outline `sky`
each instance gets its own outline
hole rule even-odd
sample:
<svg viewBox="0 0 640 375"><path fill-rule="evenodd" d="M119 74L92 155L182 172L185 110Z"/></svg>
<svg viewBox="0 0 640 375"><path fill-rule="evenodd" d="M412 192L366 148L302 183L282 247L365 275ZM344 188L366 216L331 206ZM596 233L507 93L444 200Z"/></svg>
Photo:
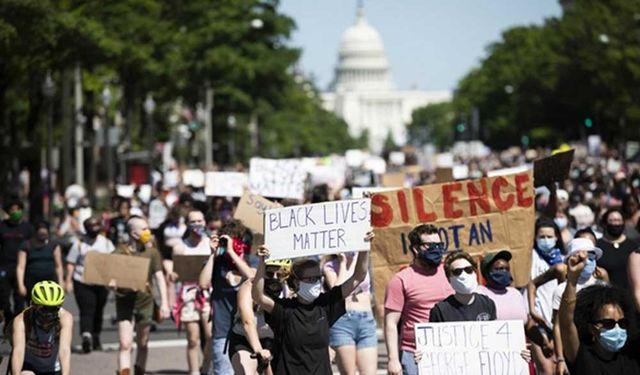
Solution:
<svg viewBox="0 0 640 375"><path fill-rule="evenodd" d="M486 56L486 47L492 43L500 40L502 31L517 25L541 25L546 18L561 16L561 10L558 0L364 0L365 17L370 25L377 29L382 38L391 68L392 77L397 88L401 89L418 88L422 90L453 90L460 79ZM293 35L291 44L302 49L301 67L305 73L312 74L319 88L325 90L332 79L342 33L354 23L358 0L281 0L281 11L295 20L297 28Z"/></svg>

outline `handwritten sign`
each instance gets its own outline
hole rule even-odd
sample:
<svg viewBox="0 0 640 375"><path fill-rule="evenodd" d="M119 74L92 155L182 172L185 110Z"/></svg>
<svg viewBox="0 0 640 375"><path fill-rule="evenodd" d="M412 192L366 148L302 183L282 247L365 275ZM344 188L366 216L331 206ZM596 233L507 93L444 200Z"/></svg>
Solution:
<svg viewBox="0 0 640 375"><path fill-rule="evenodd" d="M87 253L84 263L84 283L89 284L107 286L111 280L115 280L118 288L122 288L136 290L145 290L147 286L150 259L146 258L117 254L106 254L93 251Z"/></svg>
<svg viewBox="0 0 640 375"><path fill-rule="evenodd" d="M205 194L208 196L235 197L241 197L248 185L248 178L247 174L239 172L206 172Z"/></svg>
<svg viewBox="0 0 640 375"><path fill-rule="evenodd" d="M286 198L302 200L304 196L305 184L307 176L307 172L303 162L298 159L274 159L252 158L250 161L249 186L251 191L265 197L282 198Z"/></svg>
<svg viewBox="0 0 640 375"><path fill-rule="evenodd" d="M174 265L174 271L178 276L178 280L189 282L198 280L201 271L205 263L209 257L208 255L175 255L172 257Z"/></svg>
<svg viewBox="0 0 640 375"><path fill-rule="evenodd" d="M241 220L244 226L251 230L252 234L263 234L264 228L264 216L265 210L282 207L282 205L276 202L273 202L249 191L245 191L239 202L234 214L234 219Z"/></svg>
<svg viewBox="0 0 640 375"><path fill-rule="evenodd" d="M462 249L476 256L506 248L512 252L511 268L517 287L528 284L535 223L533 175L530 170L518 174L421 186L388 192L373 193L371 198L372 214L371 222L376 236L372 250L372 263L376 297L384 301L384 293L388 281L402 267L412 262L413 256L409 247L408 233L420 223L432 224L438 228L441 239L448 250Z"/></svg>
<svg viewBox="0 0 640 375"><path fill-rule="evenodd" d="M370 243L364 241L366 234L370 229L371 208L369 199L361 199L359 200L335 201L316 204L295 206L266 210L264 223L265 229L265 244L271 251L271 259L280 259L354 251L369 251Z"/></svg>
<svg viewBox="0 0 640 375"><path fill-rule="evenodd" d="M424 353L418 365L419 375L442 375L446 374L473 375L529 375L529 368L527 362L522 358L520 353L525 349L525 336L522 321L482 321L478 322L456 322L415 324L416 349Z"/></svg>

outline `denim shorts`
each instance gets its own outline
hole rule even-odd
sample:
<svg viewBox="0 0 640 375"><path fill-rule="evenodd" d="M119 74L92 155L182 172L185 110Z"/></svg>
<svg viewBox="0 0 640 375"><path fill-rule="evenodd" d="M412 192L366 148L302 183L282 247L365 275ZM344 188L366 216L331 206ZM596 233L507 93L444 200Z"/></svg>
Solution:
<svg viewBox="0 0 640 375"><path fill-rule="evenodd" d="M363 348L376 347L378 343L376 329L376 324L372 312L360 311L348 311L330 328L330 346L334 348L347 345L355 346L358 350Z"/></svg>

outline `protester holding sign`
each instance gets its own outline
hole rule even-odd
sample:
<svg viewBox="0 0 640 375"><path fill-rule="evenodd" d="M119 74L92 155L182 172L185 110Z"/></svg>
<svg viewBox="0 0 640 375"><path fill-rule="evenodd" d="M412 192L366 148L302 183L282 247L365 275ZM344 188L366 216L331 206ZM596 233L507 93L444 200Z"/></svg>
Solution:
<svg viewBox="0 0 640 375"><path fill-rule="evenodd" d="M129 375L131 366L131 353L135 322L137 349L135 367L135 374L143 374L146 364L150 328L154 312L154 300L150 290L154 279L161 296L160 319L169 318L169 309L160 254L153 246L152 235L147 223L142 217L132 216L127 222L127 227L129 242L117 248L113 253L146 258L151 260L148 272L148 282L146 290L116 289L116 312L118 323L119 348L118 361L118 367L119 375ZM116 279L109 283L112 288L117 288Z"/></svg>
<svg viewBox="0 0 640 375"><path fill-rule="evenodd" d="M375 374L377 366L377 342L376 324L371 307L371 284L369 272L359 287L346 298L346 313L330 329L330 344L336 353L336 362L341 374L355 374L356 370L362 375L368 375ZM341 284L355 273L356 253L341 253L331 256L326 262L323 269L326 285L329 289Z"/></svg>
<svg viewBox="0 0 640 375"><path fill-rule="evenodd" d="M512 258L511 253L505 249L496 253L487 254L482 261L481 266L481 271L482 275L486 281L486 285L482 285L478 287L477 292L489 297L496 304L496 316L498 320L519 320L526 324L528 320L527 308L523 294L512 286L513 281L513 277L510 271L510 266L509 262Z"/></svg>
<svg viewBox="0 0 640 375"><path fill-rule="evenodd" d="M107 301L108 291L106 287L98 285L91 285L84 283L84 268L85 256L90 252L95 251L106 254L111 253L115 249L113 243L100 233L101 227L99 219L95 217L90 217L84 221L85 234L81 240L73 244L66 258L67 266L67 275L65 285L67 293L74 291L77 305L80 311L80 332L82 336L82 348L85 353L101 349L100 334L102 329L103 313Z"/></svg>
<svg viewBox="0 0 640 375"><path fill-rule="evenodd" d="M267 248L261 247L258 252L260 259L252 290L253 300L268 313L267 322L273 330L275 338L274 357L271 365L275 375L296 375L300 374L319 375L328 375L332 374L328 348L330 327L346 312L345 298L361 285L367 275L369 256L368 252L359 252L353 275L341 284L324 293L322 291L322 274L318 261L311 258L303 258L296 261L292 267L291 283L294 287L295 297L290 299L273 298L264 293L265 260L271 255ZM373 240L373 233L367 233L366 241Z"/></svg>
<svg viewBox="0 0 640 375"><path fill-rule="evenodd" d="M199 362L200 332L201 324L205 335L203 366L209 366L211 359L211 350L210 346L212 327L210 318L211 308L208 300L210 295L209 288L199 288L196 282L183 281L180 286L173 309L173 315L177 325L184 324L187 335L187 361L190 375L201 373ZM204 214L197 210L192 210L187 215L187 235L182 244L173 248L172 257L179 255L195 256L211 254L208 237L206 231ZM173 271L173 264L171 260L165 267L169 270L168 277L173 283L181 277ZM205 373L209 369L203 369Z"/></svg>
<svg viewBox="0 0 640 375"><path fill-rule="evenodd" d="M454 292L448 281L441 263L445 250L437 228L432 225L417 225L408 235L411 250L414 256L414 263L398 273L392 278L387 287L385 302L385 325L384 330L388 356L388 371L390 375L418 375L418 370L414 357L416 346L414 328L415 324L429 321L430 313L435 305ZM401 322L401 342L398 335L398 326Z"/></svg>
<svg viewBox="0 0 640 375"><path fill-rule="evenodd" d="M638 362L638 341L632 340L637 328L633 303L625 291L615 286L596 285L585 288L576 295L578 281L588 262L588 255L583 251L569 257L567 285L563 295L559 313L559 319L565 358L571 374L589 375L612 374L640 375L640 366Z"/></svg>

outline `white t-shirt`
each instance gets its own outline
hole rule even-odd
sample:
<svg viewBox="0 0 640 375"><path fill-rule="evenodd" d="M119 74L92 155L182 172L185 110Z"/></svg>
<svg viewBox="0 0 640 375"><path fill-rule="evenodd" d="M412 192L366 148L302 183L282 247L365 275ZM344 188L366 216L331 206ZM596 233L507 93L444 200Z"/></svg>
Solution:
<svg viewBox="0 0 640 375"><path fill-rule="evenodd" d="M208 238L204 237L196 246L191 246L188 241L183 241L183 245L184 253L183 255L211 255L211 250Z"/></svg>
<svg viewBox="0 0 640 375"><path fill-rule="evenodd" d="M553 311L552 306L553 294L558 285L558 281L554 279L537 288L535 300L535 308L540 315L544 318L547 325L550 329L553 327L552 322L552 313ZM549 270L551 267L546 261L539 256L535 249L532 252L531 275L531 280L532 280Z"/></svg>
<svg viewBox="0 0 640 375"><path fill-rule="evenodd" d="M559 310L560 305L562 297L566 288L566 281L556 287L553 294L552 307L553 310ZM592 275L586 282L582 283L578 283L576 286L576 293L585 288L593 285L600 284L604 284L606 283L594 277Z"/></svg>
<svg viewBox="0 0 640 375"><path fill-rule="evenodd" d="M66 261L75 265L73 279L80 282L83 282L84 265L84 259L87 253L91 251L97 251L103 253L111 253L115 248L112 242L107 238L102 235L98 235L92 245L87 238L84 238L80 241L75 241L70 250L66 258Z"/></svg>

